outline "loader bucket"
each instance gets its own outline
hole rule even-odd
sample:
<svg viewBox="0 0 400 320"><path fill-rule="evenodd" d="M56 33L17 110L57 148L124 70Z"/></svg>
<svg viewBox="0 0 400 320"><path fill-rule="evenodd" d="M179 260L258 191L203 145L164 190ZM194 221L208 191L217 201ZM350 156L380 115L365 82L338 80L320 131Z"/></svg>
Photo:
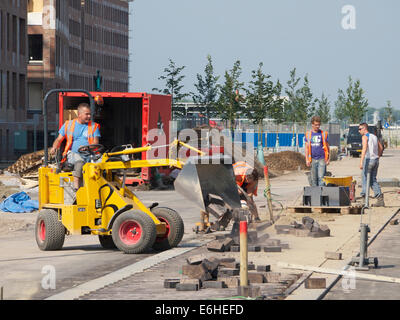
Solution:
<svg viewBox="0 0 400 320"><path fill-rule="evenodd" d="M224 202L233 209L241 207L240 199L237 186L235 180L232 164L225 164L224 159L229 159L230 158L219 156L201 157L194 157L190 158L183 168L174 182L175 190L186 198L194 202L200 208L205 211L209 203L208 195L211 194L221 197ZM218 164L216 163L215 159L219 159Z"/></svg>

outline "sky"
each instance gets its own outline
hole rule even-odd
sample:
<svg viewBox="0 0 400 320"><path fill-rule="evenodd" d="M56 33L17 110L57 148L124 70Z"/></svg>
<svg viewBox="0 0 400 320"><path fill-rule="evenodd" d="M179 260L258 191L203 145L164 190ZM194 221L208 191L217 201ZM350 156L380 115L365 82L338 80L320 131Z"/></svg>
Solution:
<svg viewBox="0 0 400 320"><path fill-rule="evenodd" d="M286 87L290 70L296 68L298 76L304 77L308 73L311 88L315 97L320 97L323 92L327 96L333 106L336 100L338 89L346 90L349 76L359 80L371 107L380 108L385 106L387 100L391 100L393 108L400 109L400 43L399 39L400 25L400 0L206 0L135 0L131 5L131 38L130 91L139 92L151 92L154 87L163 88L163 83L158 79L171 58L179 66L186 66L182 73L186 76L183 82L185 92L193 91L197 73L204 74L207 54L211 55L216 74L221 76L219 82L223 83L223 74L232 67L236 60L240 60L242 68L241 80L247 84L251 79L251 71L256 69L261 61L264 65L263 69L274 81L279 80Z"/></svg>

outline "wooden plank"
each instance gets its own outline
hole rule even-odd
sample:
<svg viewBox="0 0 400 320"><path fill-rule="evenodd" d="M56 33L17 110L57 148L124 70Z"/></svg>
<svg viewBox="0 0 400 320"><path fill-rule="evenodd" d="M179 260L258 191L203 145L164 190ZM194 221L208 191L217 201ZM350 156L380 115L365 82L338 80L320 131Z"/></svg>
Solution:
<svg viewBox="0 0 400 320"><path fill-rule="evenodd" d="M288 206L287 208L287 212L290 213L311 213L324 214L322 213L329 214L360 214L362 208L359 206L304 206Z"/></svg>
<svg viewBox="0 0 400 320"><path fill-rule="evenodd" d="M311 271L319 273L333 274L337 275L341 275L350 277L354 277L360 279L376 281L385 282L396 283L400 283L400 278L391 277L368 274L356 272L355 271L339 270L323 268L319 267L307 266L292 264L282 262L278 262L278 267L282 267L282 268L302 270Z"/></svg>

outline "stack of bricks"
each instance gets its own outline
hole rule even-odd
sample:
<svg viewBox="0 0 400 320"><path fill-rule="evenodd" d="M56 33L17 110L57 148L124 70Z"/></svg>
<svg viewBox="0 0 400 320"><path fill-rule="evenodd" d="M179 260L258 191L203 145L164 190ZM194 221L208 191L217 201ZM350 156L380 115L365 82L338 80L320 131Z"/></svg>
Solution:
<svg viewBox="0 0 400 320"><path fill-rule="evenodd" d="M253 230L248 231L248 246L247 248L248 252L280 252L284 249L289 249L289 243L284 243L277 239L269 239L269 235L265 234L260 237L257 236L257 231ZM239 238L235 236L227 235L217 235L215 239L207 244L207 250L214 252L225 252L229 251L234 252L240 252L240 247Z"/></svg>
<svg viewBox="0 0 400 320"><path fill-rule="evenodd" d="M289 234L301 237L311 237L315 238L324 237L330 237L330 228L326 225L320 225L313 219L309 217L302 217L302 224L295 221L289 225L274 225L278 235L279 234Z"/></svg>
<svg viewBox="0 0 400 320"><path fill-rule="evenodd" d="M240 288L240 263L234 258L223 258L207 257L203 254L191 256L186 259L187 264L182 266L182 277L179 279L166 279L164 282L164 288L175 288L179 291L196 291L209 288L219 289L228 288ZM252 261L247 264L249 286L260 286L265 289L283 290L292 284L292 283L280 273L271 271L270 265L255 265ZM253 292L259 292L257 290Z"/></svg>

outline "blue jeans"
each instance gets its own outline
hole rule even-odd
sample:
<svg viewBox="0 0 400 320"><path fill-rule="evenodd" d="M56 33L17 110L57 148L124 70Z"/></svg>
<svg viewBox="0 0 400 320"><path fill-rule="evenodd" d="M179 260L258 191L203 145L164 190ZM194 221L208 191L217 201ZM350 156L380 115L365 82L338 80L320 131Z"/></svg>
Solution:
<svg viewBox="0 0 400 320"><path fill-rule="evenodd" d="M311 186L325 186L323 179L326 173L326 164L325 159L312 159L311 166Z"/></svg>
<svg viewBox="0 0 400 320"><path fill-rule="evenodd" d="M369 167L371 171L370 182L370 186L373 190L374 192L374 196L376 197L380 196L381 192L380 186L379 185L377 181L377 175L379 164L379 159L366 159L368 158L364 159L362 174L362 189L361 196L365 197L366 191L368 169L368 167Z"/></svg>

